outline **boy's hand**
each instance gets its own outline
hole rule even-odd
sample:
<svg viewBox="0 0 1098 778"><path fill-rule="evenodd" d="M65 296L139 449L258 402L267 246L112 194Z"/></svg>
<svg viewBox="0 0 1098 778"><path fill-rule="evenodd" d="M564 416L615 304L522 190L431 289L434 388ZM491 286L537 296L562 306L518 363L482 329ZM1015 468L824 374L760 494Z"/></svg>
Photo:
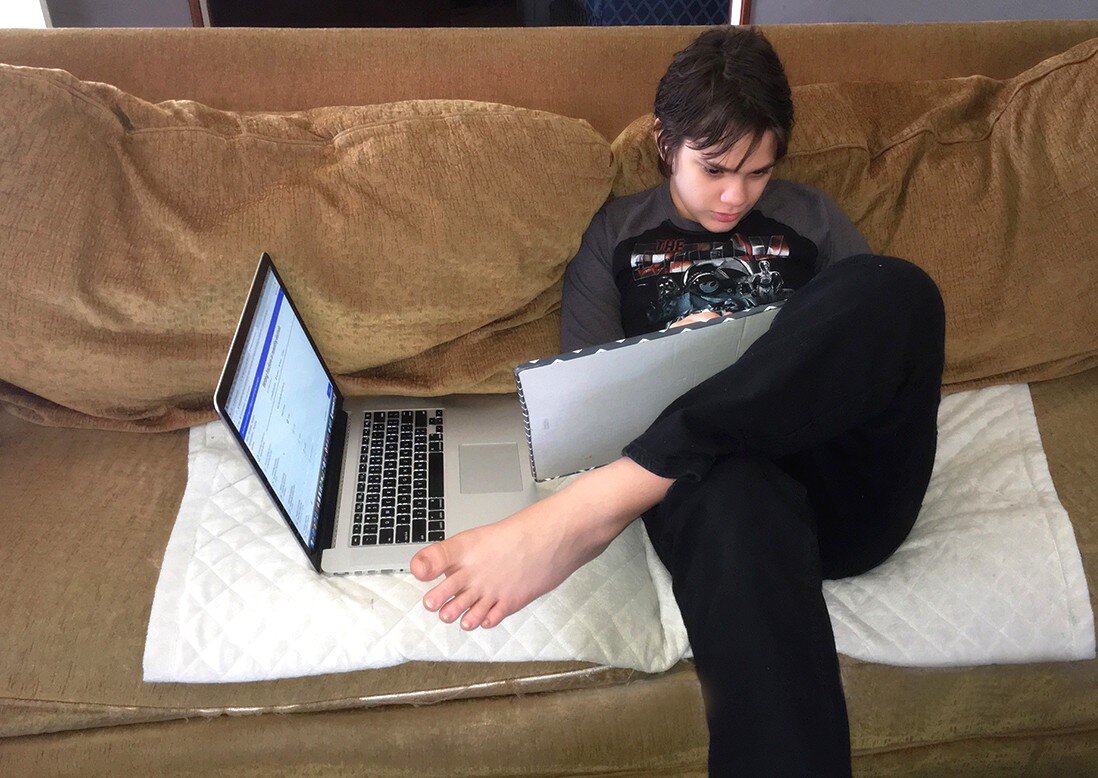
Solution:
<svg viewBox="0 0 1098 778"><path fill-rule="evenodd" d="M671 328L709 320L723 316L712 311L701 311L703 312L694 313L684 317L670 324L668 328Z"/></svg>

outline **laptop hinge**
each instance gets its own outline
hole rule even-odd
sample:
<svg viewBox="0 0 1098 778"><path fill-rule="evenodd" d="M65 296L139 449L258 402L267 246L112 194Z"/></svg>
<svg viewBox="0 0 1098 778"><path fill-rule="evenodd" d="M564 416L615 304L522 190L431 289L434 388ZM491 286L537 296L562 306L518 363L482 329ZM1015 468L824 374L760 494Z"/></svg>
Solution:
<svg viewBox="0 0 1098 778"><path fill-rule="evenodd" d="M332 435L329 444L329 456L321 502L319 528L316 549L317 558L315 562L319 563L319 557L323 550L331 547L334 539L335 521L339 503L339 488L342 471L344 466L345 444L349 419L341 404L334 415Z"/></svg>

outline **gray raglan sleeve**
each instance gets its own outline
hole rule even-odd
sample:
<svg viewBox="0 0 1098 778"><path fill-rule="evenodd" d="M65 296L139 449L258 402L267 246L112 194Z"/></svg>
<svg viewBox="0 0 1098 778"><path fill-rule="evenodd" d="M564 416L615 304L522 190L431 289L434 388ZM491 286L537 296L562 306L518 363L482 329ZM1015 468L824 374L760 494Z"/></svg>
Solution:
<svg viewBox="0 0 1098 778"><path fill-rule="evenodd" d="M828 227L819 270L831 263L854 255L872 253L866 241L850 219L838 204L829 196L821 192L822 202Z"/></svg>
<svg viewBox="0 0 1098 778"><path fill-rule="evenodd" d="M612 250L606 215L602 210L594 218L583 237L578 251L565 270L561 304L561 348L563 352L622 339L624 335L620 317L620 294L613 279L611 268Z"/></svg>

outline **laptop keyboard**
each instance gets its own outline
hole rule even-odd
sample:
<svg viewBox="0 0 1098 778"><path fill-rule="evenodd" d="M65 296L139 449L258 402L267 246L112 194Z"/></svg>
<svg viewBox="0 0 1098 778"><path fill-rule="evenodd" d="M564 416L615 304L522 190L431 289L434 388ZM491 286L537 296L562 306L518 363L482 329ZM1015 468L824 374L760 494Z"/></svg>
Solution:
<svg viewBox="0 0 1098 778"><path fill-rule="evenodd" d="M399 410L366 412L364 420L351 546L432 542L444 539L443 449L443 410Z"/></svg>

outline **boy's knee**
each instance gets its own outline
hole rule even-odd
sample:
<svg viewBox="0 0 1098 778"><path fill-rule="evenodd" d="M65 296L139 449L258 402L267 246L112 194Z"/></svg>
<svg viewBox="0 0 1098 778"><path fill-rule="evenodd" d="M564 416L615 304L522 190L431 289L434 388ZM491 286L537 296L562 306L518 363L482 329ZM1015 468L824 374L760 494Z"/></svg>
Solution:
<svg viewBox="0 0 1098 778"><path fill-rule="evenodd" d="M674 484L659 507L664 522L680 526L689 524L689 531L704 537L708 534L728 534L769 524L771 530L775 529L773 514L789 515L800 523L812 525L811 510L805 487L768 459L755 456L727 456L719 458L699 482L679 481Z"/></svg>
<svg viewBox="0 0 1098 778"><path fill-rule="evenodd" d="M930 275L918 265L905 259L884 255L864 254L850 257L839 262L873 270L879 276L881 301L894 305L902 303L913 306L923 320L939 320L944 324L944 304L939 287Z"/></svg>

